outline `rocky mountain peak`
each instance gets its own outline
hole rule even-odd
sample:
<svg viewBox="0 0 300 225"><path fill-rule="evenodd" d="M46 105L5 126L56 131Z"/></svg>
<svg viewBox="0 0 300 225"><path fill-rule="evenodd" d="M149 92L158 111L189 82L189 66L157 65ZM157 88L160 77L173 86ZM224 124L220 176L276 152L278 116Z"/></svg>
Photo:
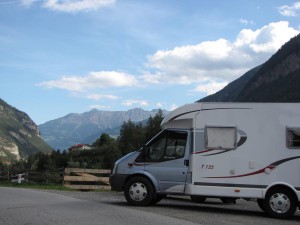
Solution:
<svg viewBox="0 0 300 225"><path fill-rule="evenodd" d="M133 122L137 122L146 120L151 116L155 116L158 110L148 111L144 110L140 108L135 108L127 111L102 111L95 109L93 109L90 111L79 114L68 114L67 116L41 124L39 128L45 141L55 149L61 149L59 150L67 149L71 146L77 143L81 143L92 144L90 140L94 141L99 137L101 133L105 132L110 133L114 135L118 135L119 131L117 128L121 126L125 122L129 120Z"/></svg>

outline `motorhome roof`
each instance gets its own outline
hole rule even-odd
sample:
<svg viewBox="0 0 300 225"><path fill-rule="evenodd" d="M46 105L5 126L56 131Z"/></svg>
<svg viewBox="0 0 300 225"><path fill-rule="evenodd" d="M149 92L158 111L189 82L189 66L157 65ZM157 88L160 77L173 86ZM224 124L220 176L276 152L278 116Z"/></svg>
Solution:
<svg viewBox="0 0 300 225"><path fill-rule="evenodd" d="M191 113L200 111L202 107L203 103L195 103L191 104L187 104L180 107L174 110L167 115L166 115L161 124L162 128L164 124L170 121L177 119L177 118L185 115Z"/></svg>
<svg viewBox="0 0 300 225"><path fill-rule="evenodd" d="M174 120L191 119L201 110L221 109L236 108L244 108L242 109L251 108L255 108L260 105L260 106L265 105L269 105L268 108L271 105L280 105L286 108L286 107L290 107L291 105L295 106L295 104L299 106L299 103L252 103L234 102L236 103L230 102L204 102L198 103L200 102L197 103L187 104L180 107L174 110L167 115L166 115L161 124L161 127L164 128L164 125L169 122Z"/></svg>

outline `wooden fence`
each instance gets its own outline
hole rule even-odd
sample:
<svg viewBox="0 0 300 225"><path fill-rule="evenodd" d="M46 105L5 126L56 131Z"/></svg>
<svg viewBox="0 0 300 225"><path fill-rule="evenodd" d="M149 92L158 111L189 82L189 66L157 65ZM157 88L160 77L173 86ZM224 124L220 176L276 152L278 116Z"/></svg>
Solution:
<svg viewBox="0 0 300 225"><path fill-rule="evenodd" d="M70 188L74 189L83 190L110 190L109 177L111 171L109 170L90 169L70 168L65 168L64 172L63 181L63 185Z"/></svg>
<svg viewBox="0 0 300 225"><path fill-rule="evenodd" d="M19 174L11 174L7 173L3 174L0 174L0 181L24 182L33 183L39 183L46 184L51 183L62 184L67 187L74 189L83 190L110 190L111 188L109 182L109 177L111 170L95 169L68 168L65 168L64 171L60 170L50 171L28 171L30 170L24 171L19 178ZM21 180L17 179L21 178Z"/></svg>
<svg viewBox="0 0 300 225"><path fill-rule="evenodd" d="M63 171L56 170L50 171L35 171L27 170L20 174L12 174L8 175L8 180L14 182L18 182L19 176L20 175L21 180L22 184L24 182L31 183L46 184L53 183L57 184L61 184L63 180Z"/></svg>

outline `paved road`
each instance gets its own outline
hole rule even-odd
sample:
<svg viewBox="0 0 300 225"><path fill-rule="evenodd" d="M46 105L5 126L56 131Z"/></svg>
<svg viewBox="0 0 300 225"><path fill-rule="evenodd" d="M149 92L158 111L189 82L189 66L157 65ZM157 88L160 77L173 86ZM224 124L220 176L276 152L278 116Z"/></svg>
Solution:
<svg viewBox="0 0 300 225"><path fill-rule="evenodd" d="M223 204L217 199L209 199L205 204L199 204L193 203L185 198L178 198L170 197L161 201L157 204L149 207L132 207L127 205L122 193L108 192L76 192L54 191L41 191L21 189L3 188L0 187L0 225L49 225L55 224L58 225L85 225L96 224L98 225L107 224L111 225L118 224L142 225L147 224L157 225L164 224L183 224L187 225L191 224L214 225L236 224L251 225L255 224L266 225L300 225L300 214L299 210L291 220L280 220L268 218L259 208L256 203L239 200L236 205L230 204Z"/></svg>
<svg viewBox="0 0 300 225"><path fill-rule="evenodd" d="M78 199L71 197L54 193L25 189L4 188L0 187L0 224L3 225L107 225L136 225L149 224L181 225L183 224L194 225L195 223L183 221L179 219L143 211L138 211L134 209L122 206Z"/></svg>
<svg viewBox="0 0 300 225"><path fill-rule="evenodd" d="M145 212L143 211L150 212L156 215L162 215L204 225L251 225L255 224L260 225L300 225L300 214L299 210L291 220L281 220L268 218L264 212L258 207L256 202L250 202L243 200L238 200L236 204L224 204L218 199L208 199L205 203L201 204L193 203L186 197L171 197L164 199L156 205L145 207L129 207L124 198L123 193L109 192L100 193L94 192L63 192L64 195L75 196L73 197L101 203L105 203L109 205L115 205L124 208L131 208L139 212L136 213Z"/></svg>

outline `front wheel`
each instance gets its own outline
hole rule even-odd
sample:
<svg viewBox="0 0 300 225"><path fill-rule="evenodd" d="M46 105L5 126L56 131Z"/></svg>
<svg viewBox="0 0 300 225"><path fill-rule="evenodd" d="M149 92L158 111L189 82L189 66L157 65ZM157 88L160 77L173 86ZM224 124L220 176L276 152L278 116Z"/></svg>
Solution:
<svg viewBox="0 0 300 225"><path fill-rule="evenodd" d="M263 207L266 212L272 217L281 219L285 219L289 218L294 214L297 207L296 197L294 195L291 191L283 188L276 188L274 189L269 191L265 197Z"/></svg>
<svg viewBox="0 0 300 225"><path fill-rule="evenodd" d="M154 189L151 182L146 178L142 177L134 177L130 179L129 179L126 184L124 190L124 194L126 199L129 204L136 206L145 206L149 205L153 201L154 193Z"/></svg>

